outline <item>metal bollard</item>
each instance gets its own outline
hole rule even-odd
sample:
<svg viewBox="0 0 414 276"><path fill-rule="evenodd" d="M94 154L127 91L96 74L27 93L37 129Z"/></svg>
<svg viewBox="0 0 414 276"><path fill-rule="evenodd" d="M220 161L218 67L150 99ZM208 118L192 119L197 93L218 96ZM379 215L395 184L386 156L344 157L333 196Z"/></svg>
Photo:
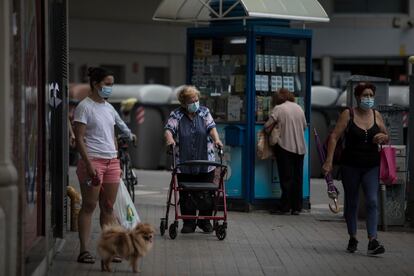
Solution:
<svg viewBox="0 0 414 276"><path fill-rule="evenodd" d="M78 217L81 207L81 197L80 193L75 190L72 186L68 185L67 188L67 194L71 201L70 210L70 220L71 222L70 227L70 231L78 232Z"/></svg>

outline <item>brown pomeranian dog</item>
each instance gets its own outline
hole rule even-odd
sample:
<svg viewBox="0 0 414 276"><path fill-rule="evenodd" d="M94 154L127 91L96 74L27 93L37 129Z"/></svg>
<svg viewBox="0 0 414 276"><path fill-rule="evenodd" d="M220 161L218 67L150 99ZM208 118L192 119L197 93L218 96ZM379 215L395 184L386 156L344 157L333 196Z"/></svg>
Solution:
<svg viewBox="0 0 414 276"><path fill-rule="evenodd" d="M102 271L112 272L110 265L114 256L119 256L129 261L132 268L133 272L140 272L138 265L138 258L145 256L152 247L155 230L152 225L145 223L139 223L135 228L128 230L119 225L112 225L104 226L98 245L98 252L102 259L101 262L101 267Z"/></svg>

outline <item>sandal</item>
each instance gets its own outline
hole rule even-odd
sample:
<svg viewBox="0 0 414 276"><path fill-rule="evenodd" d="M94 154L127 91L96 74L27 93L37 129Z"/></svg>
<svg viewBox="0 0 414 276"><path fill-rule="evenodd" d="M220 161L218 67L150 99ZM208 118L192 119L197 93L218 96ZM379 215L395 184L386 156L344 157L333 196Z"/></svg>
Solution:
<svg viewBox="0 0 414 276"><path fill-rule="evenodd" d="M122 258L118 256L114 256L112 259L112 262L115 263L121 263L122 262Z"/></svg>
<svg viewBox="0 0 414 276"><path fill-rule="evenodd" d="M85 251L81 253L80 253L77 259L77 262L81 263L94 264L95 262L95 258L91 255L89 251Z"/></svg>

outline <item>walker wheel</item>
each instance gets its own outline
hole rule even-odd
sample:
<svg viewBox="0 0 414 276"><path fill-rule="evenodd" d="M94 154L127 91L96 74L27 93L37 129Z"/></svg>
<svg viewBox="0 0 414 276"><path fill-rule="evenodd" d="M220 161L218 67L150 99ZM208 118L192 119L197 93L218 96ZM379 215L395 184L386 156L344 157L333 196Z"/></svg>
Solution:
<svg viewBox="0 0 414 276"><path fill-rule="evenodd" d="M216 229L216 235L219 240L224 240L226 236L226 227L225 229L224 225L218 225Z"/></svg>
<svg viewBox="0 0 414 276"><path fill-rule="evenodd" d="M175 223L172 223L169 228L169 235L171 239L175 239L177 236L177 230L178 228Z"/></svg>
<svg viewBox="0 0 414 276"><path fill-rule="evenodd" d="M219 224L215 219L213 222L213 229L218 229L216 228L220 225Z"/></svg>
<svg viewBox="0 0 414 276"><path fill-rule="evenodd" d="M167 230L166 220L165 218L161 218L160 226L160 230L161 236L163 236L165 232L166 228Z"/></svg>

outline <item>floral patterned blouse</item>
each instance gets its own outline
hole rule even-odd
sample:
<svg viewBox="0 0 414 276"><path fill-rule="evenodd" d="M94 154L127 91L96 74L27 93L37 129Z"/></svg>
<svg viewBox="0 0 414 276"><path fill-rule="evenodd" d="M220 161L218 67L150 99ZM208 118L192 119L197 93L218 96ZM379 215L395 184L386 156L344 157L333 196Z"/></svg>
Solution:
<svg viewBox="0 0 414 276"><path fill-rule="evenodd" d="M185 112L184 108L180 107L172 111L165 126L165 129L171 132L176 143L176 147L175 156L177 164L189 160L204 160L215 161L214 143L209 134L211 129L217 127L208 108L201 105L196 112L196 116L190 118ZM181 172L186 173L197 174L201 172L209 172L213 170L214 166L209 166L207 170L205 168L185 167L181 167Z"/></svg>

